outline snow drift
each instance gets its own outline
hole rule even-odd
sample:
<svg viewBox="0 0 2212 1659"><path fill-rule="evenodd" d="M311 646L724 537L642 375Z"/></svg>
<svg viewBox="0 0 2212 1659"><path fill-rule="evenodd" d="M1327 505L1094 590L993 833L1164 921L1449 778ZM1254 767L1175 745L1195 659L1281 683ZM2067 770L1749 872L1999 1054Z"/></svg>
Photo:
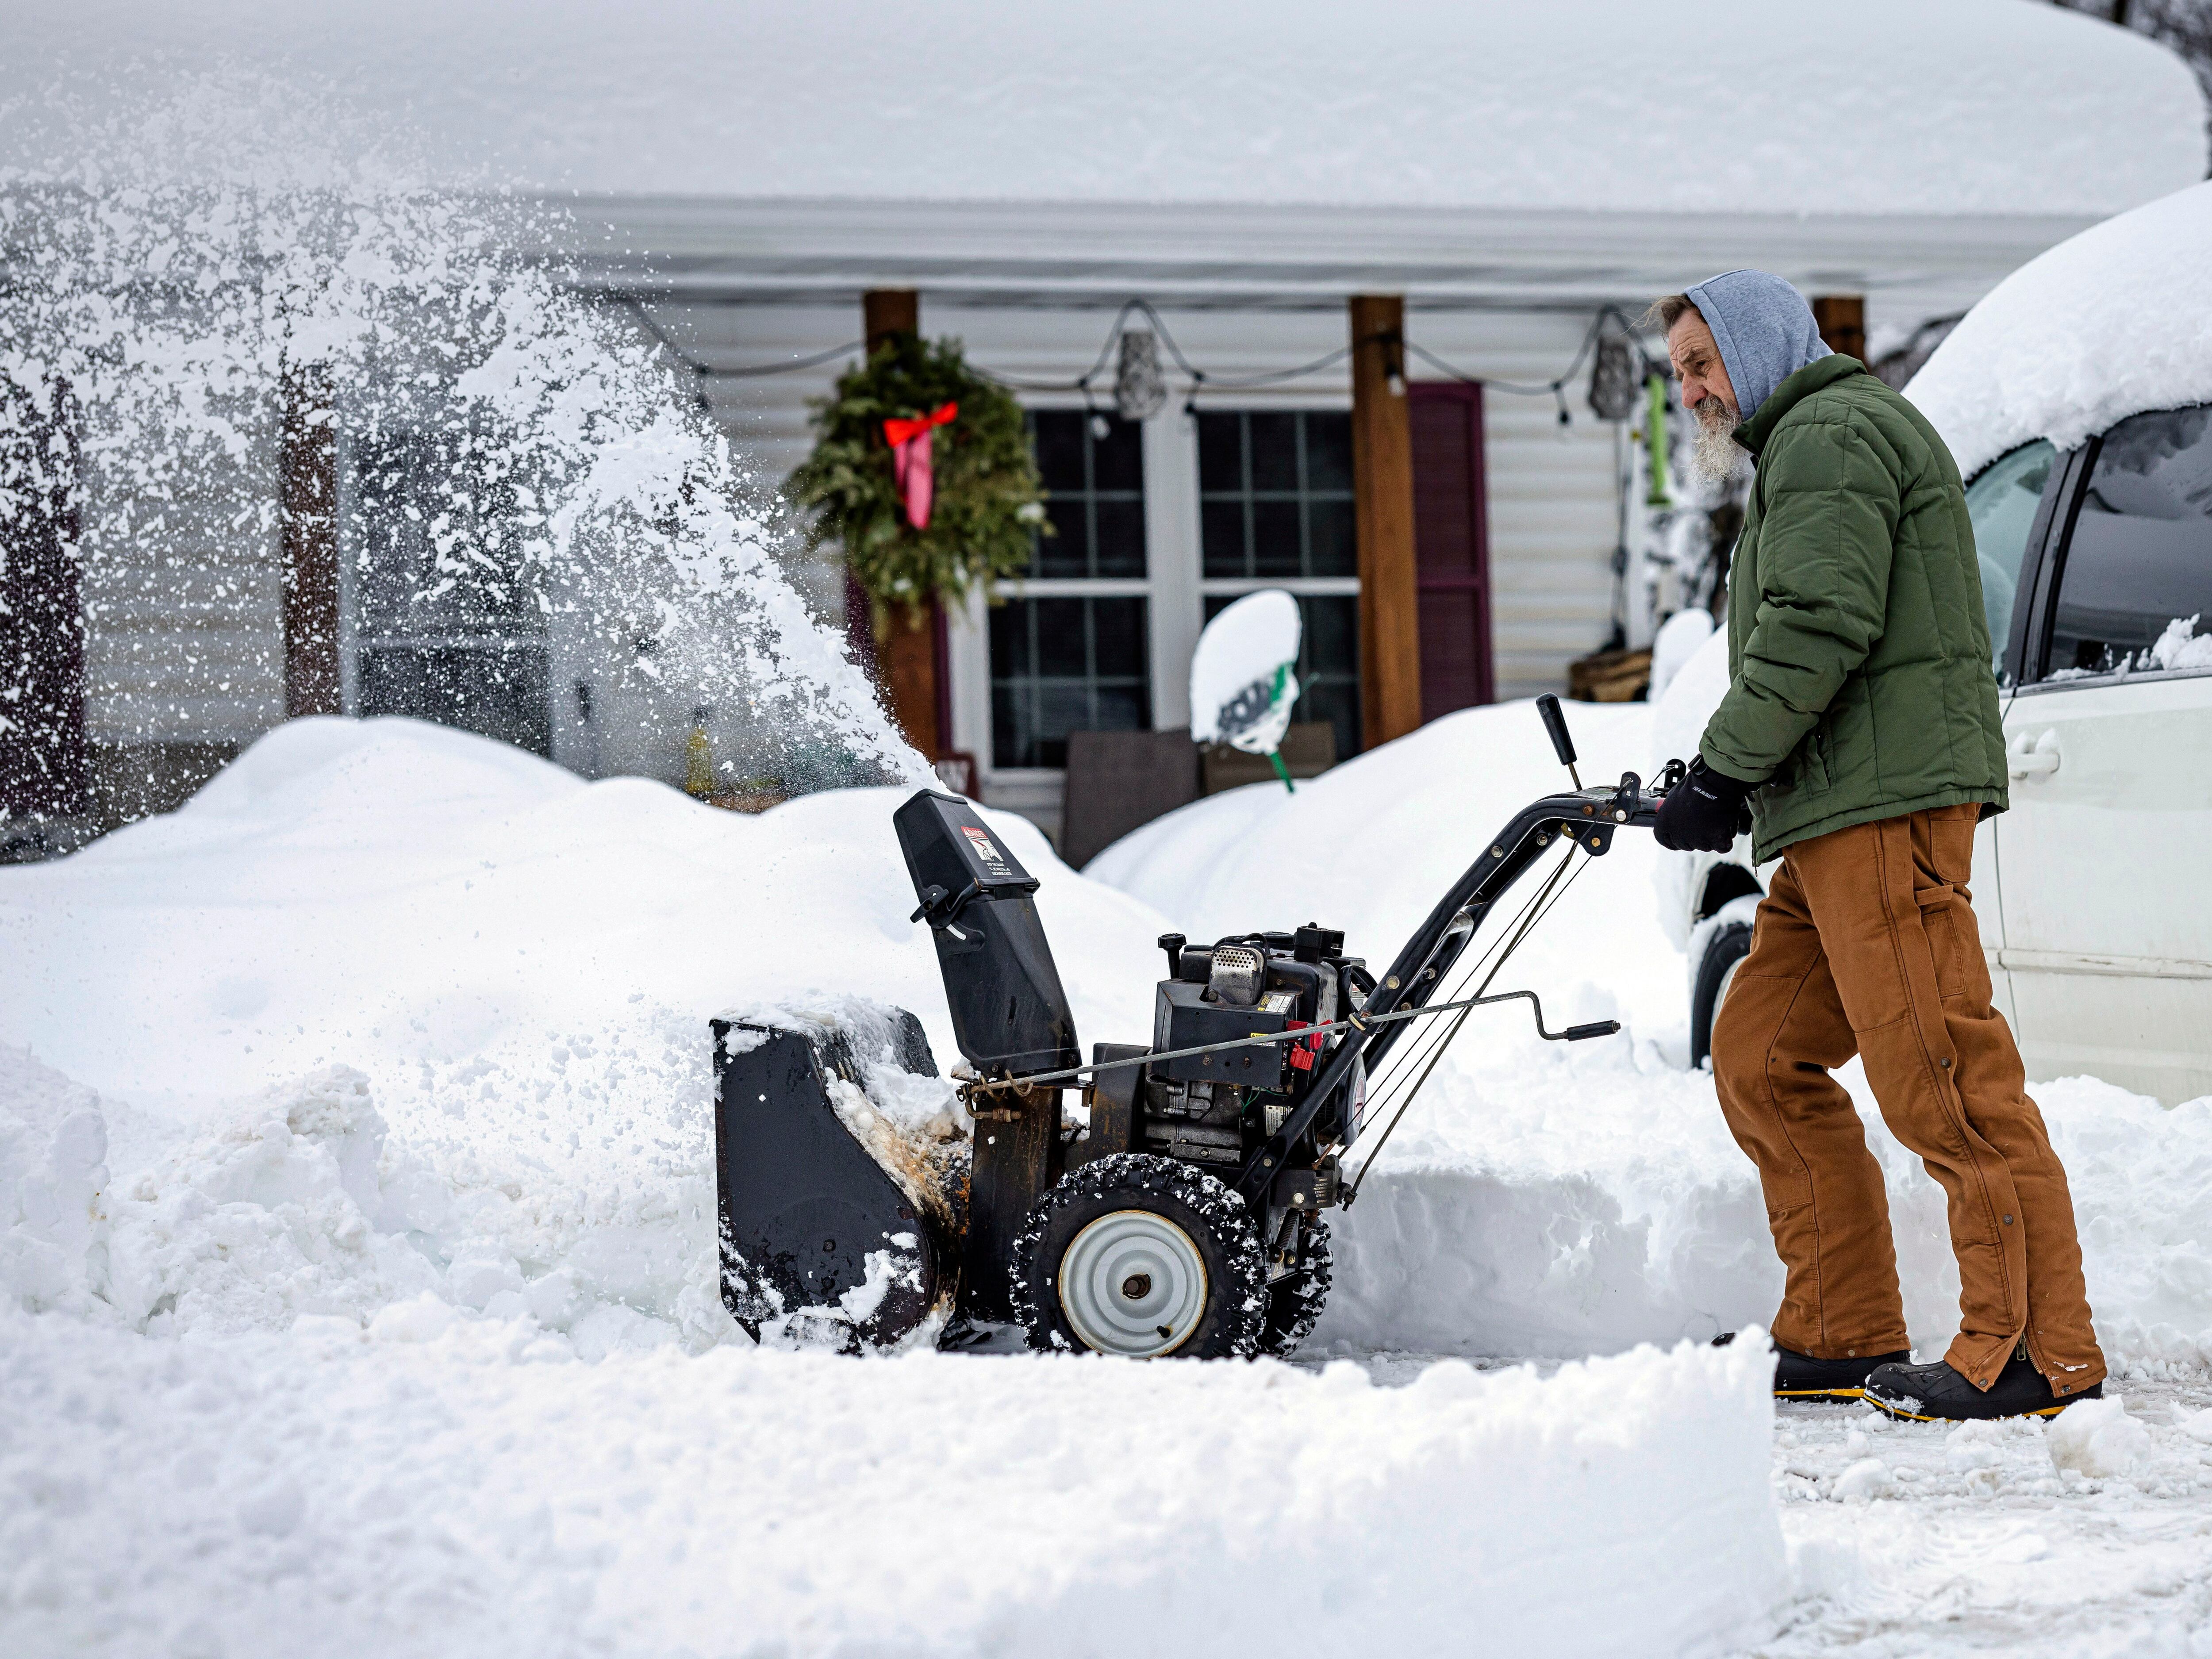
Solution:
<svg viewBox="0 0 2212 1659"><path fill-rule="evenodd" d="M915 1356L870 1362L726 1347L696 1358L634 1353L583 1366L522 1325L313 1322L292 1334L160 1344L0 1310L0 1486L15 1494L12 1536L39 1540L0 1597L0 1630L13 1651L385 1656L435 1650L557 1656L605 1653L1265 1656L1296 1639L1380 1653L1462 1649L1592 1655L1718 1655L1760 1638L1789 1587L1767 1474L1772 1415L1765 1347L1638 1353L1538 1376L1438 1364L1405 1389L1375 1389L1361 1369ZM1667 1539L1697 1540L1690 1572Z"/></svg>
<svg viewBox="0 0 2212 1659"><path fill-rule="evenodd" d="M0 1632L24 1651L403 1653L434 1637L453 1650L1258 1652L1285 1628L1420 1651L1485 1634L1560 1652L1722 1651L1759 1639L1785 1586L1766 1468L1771 1408L1759 1345L1630 1352L1540 1376L1436 1364L1404 1390L1375 1390L1358 1370L939 1356L859 1361L752 1348L716 1296L706 1018L720 1009L850 993L913 1008L951 1053L937 975L889 826L896 791L817 795L748 820L634 780L591 785L484 739L404 721L306 720L272 733L184 811L0 880L0 1487L18 1494ZM1632 838L1579 881L1518 966L1565 1013L1624 1018L1625 1036L1562 1052L1505 1017L1474 1025L1340 1229L1339 1290L1322 1341L1477 1354L1588 1355L1756 1322L1778 1291L1757 1191L1700 1076L1680 1070L1681 967L1650 915L1649 848ZM1085 1033L1143 1031L1158 931L1333 920L1382 956L1489 826L1556 779L1533 712L1512 706L1456 716L1287 795L1271 785L1204 802L1110 851L1099 866L1164 908L1067 871L1019 819L993 820L1030 869ZM2101 1334L2122 1368L2202 1376L2212 1352L2212 1100L2175 1111L2081 1079L2038 1091L2073 1176ZM1916 1334L1948 1334L1948 1261L1936 1191L1878 1127ZM1644 710L1577 711L1593 773L1649 761ZM1651 1539L1698 1537L1697 1573Z"/></svg>
<svg viewBox="0 0 2212 1659"><path fill-rule="evenodd" d="M915 1010L939 1053L955 1053L927 933L907 922L913 896L890 823L899 790L829 793L755 818L705 809L664 786L631 779L591 785L510 747L417 721L290 721L174 814L122 830L67 860L0 872L0 933L22 971L0 983L0 1043L27 1044L38 1057L0 1048L0 1194L19 1178L56 1195L21 1217L21 1243L0 1250L0 1276L23 1297L153 1330L279 1328L303 1312L362 1319L427 1288L465 1308L531 1315L595 1353L621 1341L707 1346L737 1336L716 1291L708 1018L731 1006L801 1006L857 994ZM1073 1004L1085 1030L1144 1030L1157 920L1139 903L1060 872L1040 901L1048 928L1089 943ZM1053 872L1049 846L1015 818L997 822L1025 864ZM102 1221L86 1231L82 1195L98 1188Z"/></svg>

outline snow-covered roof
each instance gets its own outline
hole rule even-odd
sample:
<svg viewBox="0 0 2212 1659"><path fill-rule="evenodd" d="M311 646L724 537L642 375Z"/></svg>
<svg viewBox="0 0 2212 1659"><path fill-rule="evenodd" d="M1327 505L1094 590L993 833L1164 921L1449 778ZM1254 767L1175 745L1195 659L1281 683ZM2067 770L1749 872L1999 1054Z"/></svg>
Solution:
<svg viewBox="0 0 2212 1659"><path fill-rule="evenodd" d="M2092 228L2044 253L2004 280L1966 316L1905 391L1944 435L1964 472L1971 473L2019 444L2040 437L2069 448L2129 414L2212 400L2212 184L2200 184Z"/></svg>
<svg viewBox="0 0 2212 1659"><path fill-rule="evenodd" d="M219 72L232 92L259 74L337 93L352 108L404 134L429 183L498 183L595 194L909 200L1206 203L1784 213L2102 214L2133 206L2203 175L2203 100L2179 61L2141 37L2033 0L1372 0L1353 9L1297 0L1129 0L1082 5L1024 0L749 0L737 7L703 0L89 0L14 10L0 100L100 105L125 116L148 94Z"/></svg>

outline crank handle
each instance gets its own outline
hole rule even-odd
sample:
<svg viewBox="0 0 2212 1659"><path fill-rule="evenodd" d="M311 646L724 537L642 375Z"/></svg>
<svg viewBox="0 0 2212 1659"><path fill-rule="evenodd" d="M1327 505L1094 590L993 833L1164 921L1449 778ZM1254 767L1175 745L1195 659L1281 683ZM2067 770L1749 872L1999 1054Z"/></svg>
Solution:
<svg viewBox="0 0 2212 1659"><path fill-rule="evenodd" d="M1476 999L1477 1006L1517 1000L1527 1000L1531 1006L1532 1014L1540 1036L1547 1042L1577 1042L1618 1034L1622 1028L1619 1020L1606 1020L1571 1026L1559 1032L1547 1029L1540 1001L1534 992L1524 989Z"/></svg>

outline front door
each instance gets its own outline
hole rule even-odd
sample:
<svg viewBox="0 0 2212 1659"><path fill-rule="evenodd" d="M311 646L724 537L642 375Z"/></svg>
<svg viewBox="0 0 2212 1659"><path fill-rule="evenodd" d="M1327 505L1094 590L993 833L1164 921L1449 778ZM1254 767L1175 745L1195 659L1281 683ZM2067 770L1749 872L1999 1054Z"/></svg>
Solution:
<svg viewBox="0 0 2212 1659"><path fill-rule="evenodd" d="M2073 522L2038 597L2037 642L2004 718L2013 810L1996 822L2003 917L2002 960L2011 979L2023 1052L2032 1078L2088 1073L2172 1103L2212 1093L2212 886L2204 873L2212 839L2212 406L2136 415L2096 441Z"/></svg>

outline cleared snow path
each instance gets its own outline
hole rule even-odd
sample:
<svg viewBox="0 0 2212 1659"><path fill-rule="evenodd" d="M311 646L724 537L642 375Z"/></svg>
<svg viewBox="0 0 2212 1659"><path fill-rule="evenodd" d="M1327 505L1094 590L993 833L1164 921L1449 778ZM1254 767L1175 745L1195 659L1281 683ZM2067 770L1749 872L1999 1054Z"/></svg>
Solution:
<svg viewBox="0 0 2212 1659"><path fill-rule="evenodd" d="M2125 1402L2103 1401L2100 1420L2070 1413L2049 1429L2033 1423L1961 1428L1893 1424L1866 1407L1784 1407L1776 1429L1773 1477L1802 1597L1779 1635L1754 1650L1762 1656L1909 1656L1984 1651L2022 1655L2203 1656L2212 1651L2212 1386L2135 1382L2118 1387Z"/></svg>
<svg viewBox="0 0 2212 1659"><path fill-rule="evenodd" d="M1792 1595L1772 1636L1742 1650L1760 1659L1918 1659L1985 1652L2070 1659L2110 1655L2201 1659L2212 1652L2212 1382L2133 1382L2112 1389L2098 1419L2078 1418L2064 1434L2032 1422L1954 1429L1894 1423L1863 1406L1782 1404L1772 1436L1771 1483L1789 1548ZM1377 1384L1402 1385L1419 1376L1437 1355L1395 1350L1358 1355ZM1325 1359L1312 1354L1297 1362L1317 1369Z"/></svg>

